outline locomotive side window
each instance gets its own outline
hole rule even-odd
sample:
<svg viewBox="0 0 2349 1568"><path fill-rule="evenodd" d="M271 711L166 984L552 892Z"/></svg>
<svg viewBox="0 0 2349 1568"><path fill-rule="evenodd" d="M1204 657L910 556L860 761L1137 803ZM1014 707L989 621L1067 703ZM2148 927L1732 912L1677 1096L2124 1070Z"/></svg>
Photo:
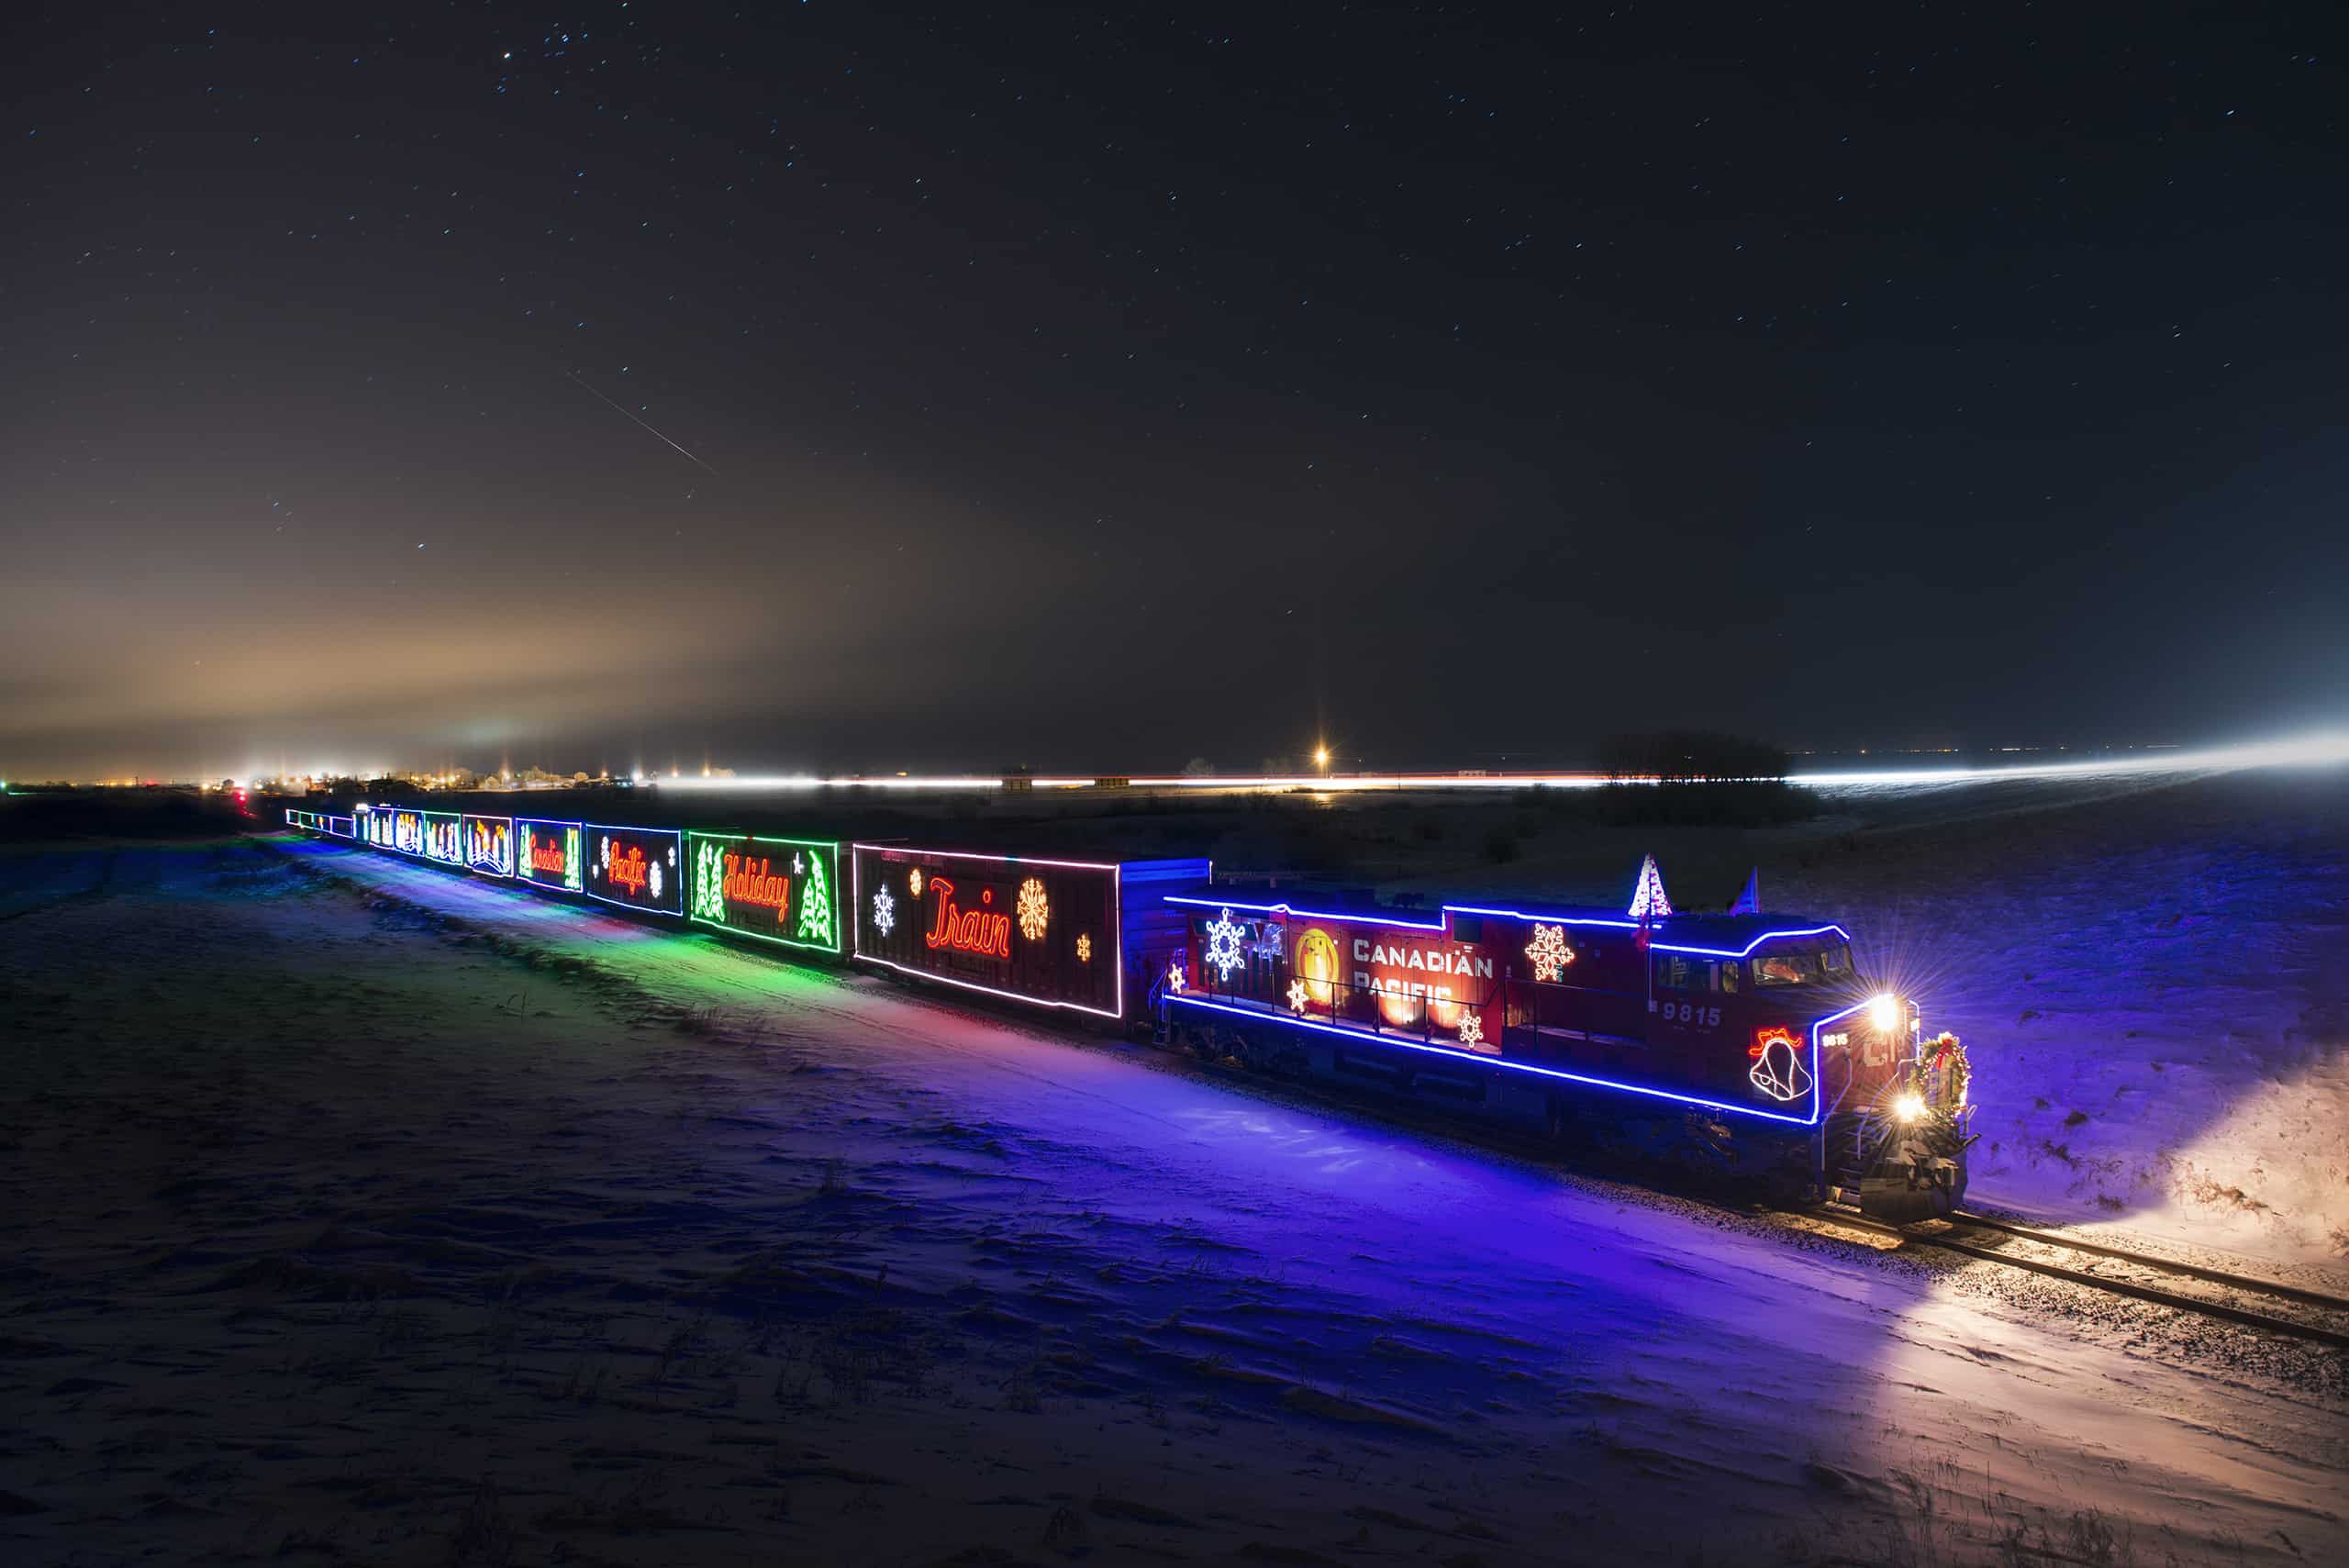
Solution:
<svg viewBox="0 0 2349 1568"><path fill-rule="evenodd" d="M1819 979L1818 961L1815 955L1793 953L1777 953L1756 958L1752 961L1754 981L1758 986L1801 984Z"/></svg>
<svg viewBox="0 0 2349 1568"><path fill-rule="evenodd" d="M1848 946L1839 944L1825 951L1821 957L1822 970L1831 980L1849 974L1852 968L1851 953Z"/></svg>
<svg viewBox="0 0 2349 1568"><path fill-rule="evenodd" d="M1675 954L1658 954L1654 961L1654 984L1660 987L1681 990L1711 991L1714 987L1715 963Z"/></svg>
<svg viewBox="0 0 2349 1568"><path fill-rule="evenodd" d="M1719 978L1720 988L1723 992L1734 994L1739 991L1741 978L1745 966L1740 962L1732 960L1720 964Z"/></svg>

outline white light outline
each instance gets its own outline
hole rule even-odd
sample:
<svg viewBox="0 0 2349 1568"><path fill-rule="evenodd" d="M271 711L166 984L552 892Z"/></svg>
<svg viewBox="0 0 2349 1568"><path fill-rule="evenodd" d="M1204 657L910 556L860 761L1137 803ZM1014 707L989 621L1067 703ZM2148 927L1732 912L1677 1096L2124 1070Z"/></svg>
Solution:
<svg viewBox="0 0 2349 1568"><path fill-rule="evenodd" d="M871 851L878 854L897 854L1110 872L1112 898L1110 909L1117 961L1113 970L1115 1005L1107 1010L1085 1004L1035 996L933 973L863 952L861 946L863 919L857 918L852 960L887 968L927 981L931 981L1039 1007L1080 1012L1097 1017L1123 1019L1123 986L1122 862L1093 862L917 848L897 844L877 844L852 841L850 846L856 907L863 909L860 851Z"/></svg>

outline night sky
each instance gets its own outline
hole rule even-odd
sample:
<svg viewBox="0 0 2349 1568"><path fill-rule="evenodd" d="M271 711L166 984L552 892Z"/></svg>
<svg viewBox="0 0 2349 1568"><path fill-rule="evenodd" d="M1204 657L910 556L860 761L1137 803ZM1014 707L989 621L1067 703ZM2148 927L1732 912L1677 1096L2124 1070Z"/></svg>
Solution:
<svg viewBox="0 0 2349 1568"><path fill-rule="evenodd" d="M14 7L0 25L0 777L343 764L891 768L1249 768L1316 738L1379 766L1573 762L1610 730L1707 724L1807 746L2199 740L2339 721L2349 709L2349 32L2334 5L1768 7L1520 7L661 6Z"/></svg>

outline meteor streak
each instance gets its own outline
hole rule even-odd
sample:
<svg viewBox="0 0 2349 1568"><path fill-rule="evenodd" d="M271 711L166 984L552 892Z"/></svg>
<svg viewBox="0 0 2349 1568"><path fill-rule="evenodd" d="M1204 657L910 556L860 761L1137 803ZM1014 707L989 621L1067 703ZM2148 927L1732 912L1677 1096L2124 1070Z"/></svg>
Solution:
<svg viewBox="0 0 2349 1568"><path fill-rule="evenodd" d="M613 400L586 382L574 372L566 372L567 376L601 401L654 436L681 455L715 476L722 477L716 469L624 406Z"/></svg>

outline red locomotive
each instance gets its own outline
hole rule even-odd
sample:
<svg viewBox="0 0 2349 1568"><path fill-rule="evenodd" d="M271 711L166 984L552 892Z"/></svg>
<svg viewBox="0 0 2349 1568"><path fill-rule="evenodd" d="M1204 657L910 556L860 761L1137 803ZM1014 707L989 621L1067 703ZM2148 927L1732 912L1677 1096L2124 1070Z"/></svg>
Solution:
<svg viewBox="0 0 2349 1568"><path fill-rule="evenodd" d="M1664 1116L1696 1119L1699 1145L1899 1223L1950 1213L1965 1191L1966 1064L1954 1036L1925 1040L1916 1001L1862 979L1844 928L1826 920L1670 912L1651 861L1631 912L1450 903L1432 910L1297 893L1275 901L1208 886L1167 898L1190 912L1189 940L1155 978L1151 1002L1165 1036L1198 1049L1538 1122L1558 1135L1596 1124L1614 1130Z"/></svg>

